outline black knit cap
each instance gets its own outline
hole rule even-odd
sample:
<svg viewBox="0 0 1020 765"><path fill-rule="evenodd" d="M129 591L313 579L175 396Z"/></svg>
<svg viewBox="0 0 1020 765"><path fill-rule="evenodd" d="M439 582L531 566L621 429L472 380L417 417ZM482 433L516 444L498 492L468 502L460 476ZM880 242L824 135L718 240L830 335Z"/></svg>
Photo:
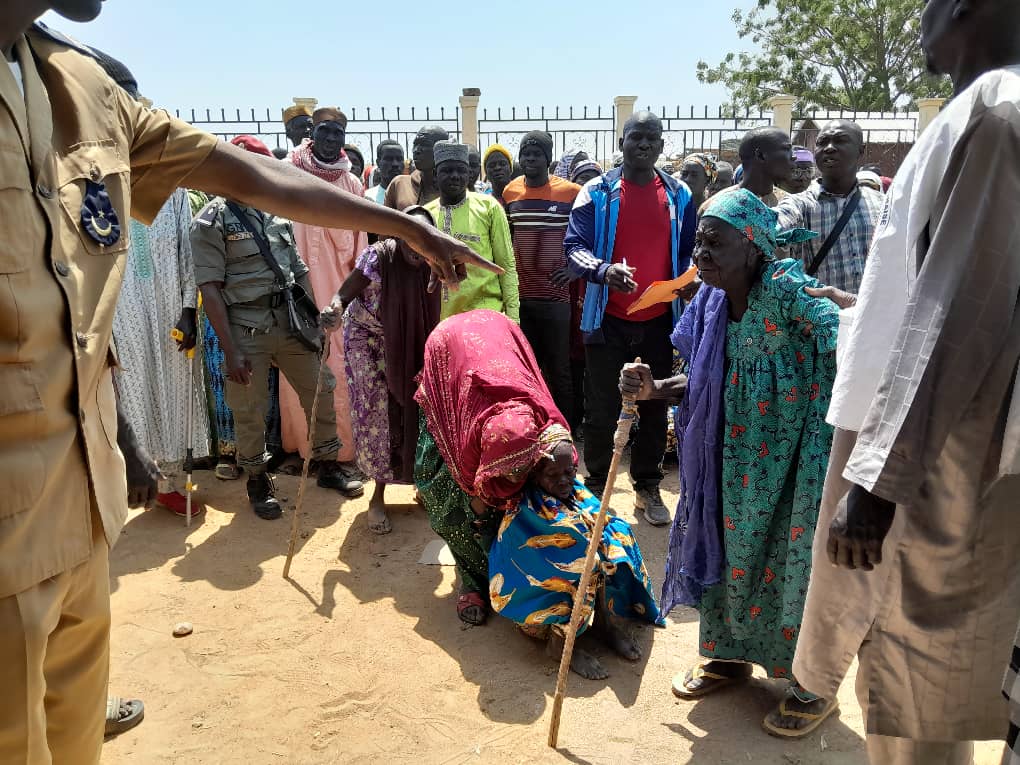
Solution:
<svg viewBox="0 0 1020 765"><path fill-rule="evenodd" d="M544 152L547 162L551 162L553 151L553 139L551 135L544 131L530 131L523 136L520 145L520 151L531 144L539 147Z"/></svg>

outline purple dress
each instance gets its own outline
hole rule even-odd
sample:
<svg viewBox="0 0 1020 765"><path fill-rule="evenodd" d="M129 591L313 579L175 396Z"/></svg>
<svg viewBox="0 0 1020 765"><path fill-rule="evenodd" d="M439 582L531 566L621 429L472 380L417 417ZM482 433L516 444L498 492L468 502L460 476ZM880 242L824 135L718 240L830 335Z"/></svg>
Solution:
<svg viewBox="0 0 1020 765"><path fill-rule="evenodd" d="M357 462L363 471L375 481L395 482L391 462L389 423L389 396L387 387L383 329L379 316L381 284L377 250L368 246L357 259L356 266L370 281L361 295L348 305L343 318L343 333L346 374L350 396Z"/></svg>

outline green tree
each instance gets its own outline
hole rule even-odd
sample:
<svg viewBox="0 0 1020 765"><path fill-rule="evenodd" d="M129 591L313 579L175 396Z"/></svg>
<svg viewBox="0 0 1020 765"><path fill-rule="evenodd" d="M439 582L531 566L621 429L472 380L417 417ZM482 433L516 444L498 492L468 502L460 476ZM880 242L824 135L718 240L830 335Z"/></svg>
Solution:
<svg viewBox="0 0 1020 765"><path fill-rule="evenodd" d="M759 53L730 53L715 67L701 60L696 68L700 82L723 84L729 89L734 107L760 108L772 95L783 93L797 96L800 108L847 109L862 111L888 111L906 106L919 98L950 95L949 80L928 75L920 42L920 17L923 3L918 0L759 0L750 12L735 11L732 17L741 38L748 38L758 47Z"/></svg>

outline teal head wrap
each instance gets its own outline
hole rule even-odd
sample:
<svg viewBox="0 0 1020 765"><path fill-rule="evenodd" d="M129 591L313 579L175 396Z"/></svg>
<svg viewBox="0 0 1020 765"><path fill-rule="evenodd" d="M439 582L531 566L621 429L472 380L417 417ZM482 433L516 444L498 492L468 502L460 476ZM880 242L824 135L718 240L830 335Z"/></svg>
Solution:
<svg viewBox="0 0 1020 765"><path fill-rule="evenodd" d="M753 193L743 188L735 188L731 191L725 191L710 198L701 217L716 217L728 223L739 231L762 251L767 259L774 259L776 249L794 243L806 241L817 237L818 233L800 228L781 232L777 230L778 215Z"/></svg>

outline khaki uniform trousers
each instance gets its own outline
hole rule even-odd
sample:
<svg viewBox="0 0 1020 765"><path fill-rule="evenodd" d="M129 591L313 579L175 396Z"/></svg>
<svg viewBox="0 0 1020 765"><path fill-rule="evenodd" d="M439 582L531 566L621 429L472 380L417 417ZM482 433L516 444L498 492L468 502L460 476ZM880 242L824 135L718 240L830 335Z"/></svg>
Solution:
<svg viewBox="0 0 1020 765"><path fill-rule="evenodd" d="M274 310L275 326L267 332L231 324L235 345L248 359L252 368L252 383L247 386L229 381L224 367L225 397L234 415L238 465L251 474L264 472L269 458L266 452L265 424L269 395L266 383L271 363L275 363L297 393L306 415L311 411L319 370L319 357L288 332L286 308ZM331 370L325 366L313 439L312 458L322 460L335 460L340 448L337 432L333 393L336 382Z"/></svg>
<svg viewBox="0 0 1020 765"><path fill-rule="evenodd" d="M110 605L108 547L97 512L92 514L92 554L88 561L12 596L0 599L0 764L17 765L93 765L99 762L103 742L108 684Z"/></svg>

